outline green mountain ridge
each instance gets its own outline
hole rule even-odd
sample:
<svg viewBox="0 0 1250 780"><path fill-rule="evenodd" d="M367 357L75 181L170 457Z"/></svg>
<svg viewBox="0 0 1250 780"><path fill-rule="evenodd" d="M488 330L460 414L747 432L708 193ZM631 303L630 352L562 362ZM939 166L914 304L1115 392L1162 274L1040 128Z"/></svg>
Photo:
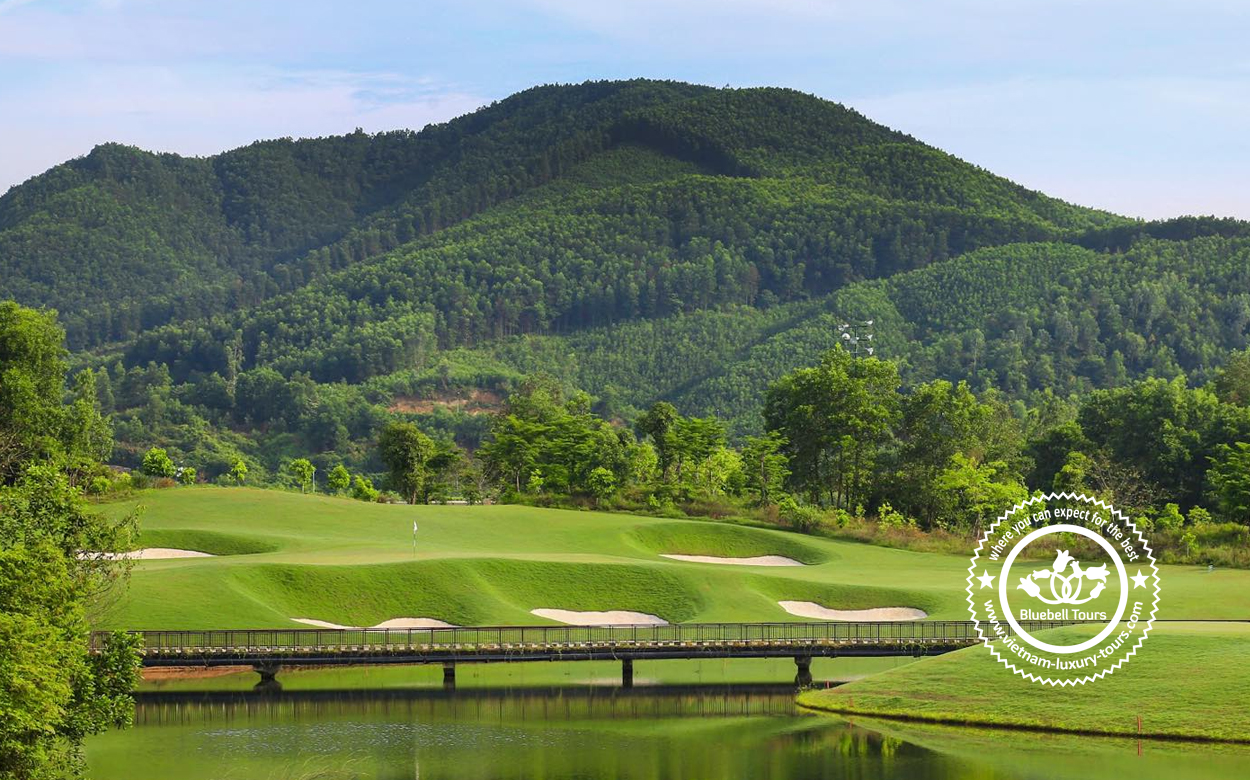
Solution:
<svg viewBox="0 0 1250 780"><path fill-rule="evenodd" d="M1065 225L1109 220L1020 188L833 104L787 90L720 90L663 82L635 81L534 88L454 121L422 130L316 139L263 141L209 158L184 158L109 144L12 189L0 199L0 255L7 271L0 293L28 304L59 307L74 346L90 346L128 338L162 323L199 318L252 307L283 291L294 290L330 270L358 265L420 236L429 235L551 181L598 154L634 143L728 179L796 178L887 198L968 209L971 198L983 213Z"/></svg>
<svg viewBox="0 0 1250 780"><path fill-rule="evenodd" d="M542 370L593 393L603 414L626 419L661 397L688 414L721 414L737 435L757 430L762 389L782 372L810 363L837 342L841 322L873 319L878 354L899 361L905 382L957 378L1025 400L1044 390L1067 396L1145 376L1208 378L1229 351L1246 347L1250 308L1245 222L1200 217L1145 223L1066 203L1026 189L828 101L786 89L719 89L669 82L639 80L536 87L450 122L413 132L265 141L208 158L180 158L106 144L0 196L0 296L59 309L80 365L109 367L101 395L117 416L122 461L153 443L171 444L211 476L238 449L271 464L293 451L357 456L394 399L430 399L424 422L473 442L483 425L455 401L476 391L505 392L520 376Z"/></svg>

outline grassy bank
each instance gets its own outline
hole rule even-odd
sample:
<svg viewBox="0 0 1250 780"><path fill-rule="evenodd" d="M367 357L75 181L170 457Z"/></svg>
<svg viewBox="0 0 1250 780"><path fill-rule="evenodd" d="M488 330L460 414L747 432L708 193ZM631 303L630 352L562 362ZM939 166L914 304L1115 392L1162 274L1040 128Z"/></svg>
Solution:
<svg viewBox="0 0 1250 780"><path fill-rule="evenodd" d="M1250 742L1250 666L1250 625L1209 623L1158 626L1138 654L1112 676L1083 686L1058 689L1030 682L1009 673L984 647L975 647L874 675L836 689L806 692L798 699L804 707L842 714L881 716L940 723L1049 730L1057 732ZM1063 629L1047 633L1063 638L1073 630ZM1245 606L1244 596L1236 602Z"/></svg>

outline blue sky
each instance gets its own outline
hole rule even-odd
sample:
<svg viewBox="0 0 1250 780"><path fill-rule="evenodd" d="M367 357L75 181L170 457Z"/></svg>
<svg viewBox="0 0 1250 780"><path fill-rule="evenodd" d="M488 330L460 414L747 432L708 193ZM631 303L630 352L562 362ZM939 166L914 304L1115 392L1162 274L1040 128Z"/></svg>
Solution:
<svg viewBox="0 0 1250 780"><path fill-rule="evenodd" d="M1250 3L1234 0L854 0L519 0L305 1L0 0L0 191L107 140L158 150L205 155L259 138L413 127L444 120L537 83L648 76L712 84L789 86L850 105L869 116L1021 183L1079 203L1146 218L1205 212L1250 218Z"/></svg>

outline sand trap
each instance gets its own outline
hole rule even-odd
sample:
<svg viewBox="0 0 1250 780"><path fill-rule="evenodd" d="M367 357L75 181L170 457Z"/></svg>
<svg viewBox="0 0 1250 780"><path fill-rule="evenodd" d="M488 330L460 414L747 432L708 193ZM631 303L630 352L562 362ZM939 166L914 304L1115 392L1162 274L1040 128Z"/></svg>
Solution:
<svg viewBox="0 0 1250 780"><path fill-rule="evenodd" d="M557 609L533 609L531 614L571 625L586 626L635 625L668 625L667 621L657 616L644 613L628 611L576 611Z"/></svg>
<svg viewBox="0 0 1250 780"><path fill-rule="evenodd" d="M307 618L291 618L293 621L320 628L343 630L356 630L365 628L384 629L413 629L436 628L451 628L456 626L440 620L427 618L396 618L384 621L371 627L353 626L348 626Z"/></svg>
<svg viewBox="0 0 1250 780"><path fill-rule="evenodd" d="M899 621L923 619L927 617L927 613L919 609L904 607L892 607L857 610L839 610L829 609L813 602L799 601L780 601L779 605L791 615L819 620L854 621Z"/></svg>
<svg viewBox="0 0 1250 780"><path fill-rule="evenodd" d="M768 555L749 557L723 557L696 555L662 554L661 557L682 561L715 564L753 566L783 567L794 566L802 566L807 565L788 557L777 555Z"/></svg>
<svg viewBox="0 0 1250 780"><path fill-rule="evenodd" d="M82 552L77 556L81 559L118 560L149 560L191 558L215 557L211 554L198 551L169 548L154 547L121 553L93 552Z"/></svg>

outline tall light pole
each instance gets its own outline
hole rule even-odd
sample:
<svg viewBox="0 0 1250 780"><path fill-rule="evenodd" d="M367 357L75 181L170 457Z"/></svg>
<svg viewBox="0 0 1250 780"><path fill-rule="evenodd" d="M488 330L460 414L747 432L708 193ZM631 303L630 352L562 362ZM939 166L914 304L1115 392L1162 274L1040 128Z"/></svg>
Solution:
<svg viewBox="0 0 1250 780"><path fill-rule="evenodd" d="M869 320L846 322L839 325L839 334L841 343L855 358L862 353L872 357L876 349L873 343L874 335L872 331L874 320Z"/></svg>

